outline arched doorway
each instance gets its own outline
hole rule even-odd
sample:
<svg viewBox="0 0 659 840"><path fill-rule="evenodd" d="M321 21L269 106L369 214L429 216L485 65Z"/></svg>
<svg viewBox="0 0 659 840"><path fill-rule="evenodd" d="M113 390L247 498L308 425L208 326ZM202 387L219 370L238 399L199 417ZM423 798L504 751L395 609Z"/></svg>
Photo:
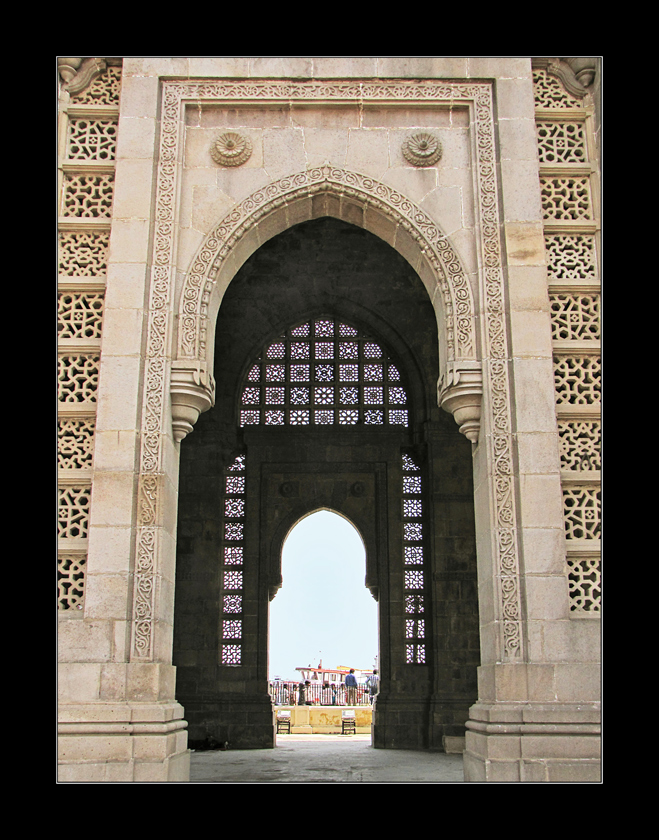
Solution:
<svg viewBox="0 0 659 840"><path fill-rule="evenodd" d="M345 518L329 510L319 510L301 519L287 535L282 552L282 588L270 604L269 627L269 680L295 681L301 678L295 669L322 662L325 669L346 665L367 669L377 667L378 645L378 626L377 603L365 586L366 557L364 543L355 527Z"/></svg>
<svg viewBox="0 0 659 840"><path fill-rule="evenodd" d="M469 707L476 699L476 668L479 663L476 564L470 446L449 416L437 408L435 389L438 375L437 321L423 283L400 255L372 234L335 219L323 218L295 226L266 243L246 262L225 293L217 320L215 346L216 408L202 415L181 449L174 663L178 669L177 698L185 706L192 745L208 735L237 747L273 746L272 718L267 686L267 605L281 585L281 549L285 536L299 518L320 507L338 511L357 525L366 545L366 584L379 603L382 685L375 722L375 747L441 748L444 735L462 734ZM242 473L242 504L228 488L232 472ZM243 569L232 568L235 554L242 555ZM224 603L241 615L225 612Z"/></svg>

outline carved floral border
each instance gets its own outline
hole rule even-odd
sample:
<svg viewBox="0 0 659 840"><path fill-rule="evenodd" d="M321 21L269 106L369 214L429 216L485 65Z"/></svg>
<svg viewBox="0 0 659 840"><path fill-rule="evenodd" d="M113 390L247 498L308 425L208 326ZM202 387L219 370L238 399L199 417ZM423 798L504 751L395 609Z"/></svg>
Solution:
<svg viewBox="0 0 659 840"><path fill-rule="evenodd" d="M521 657L521 605L513 481L510 386L507 367L508 354L503 297L504 290L499 226L494 127L491 84L484 82L382 82L164 81L162 87L162 110L154 237L145 362L136 549L131 657L139 662L153 660L158 568L159 499L162 493L162 443L165 431L168 378L167 350L171 328L174 267L176 189L179 172L182 109L185 101L322 101L427 102L473 104L473 121L476 155L480 243L483 266L484 360L484 386L490 397L484 403L492 469L491 491L495 513L494 534L502 627L501 654L506 662ZM227 250L261 215L252 198L239 204L222 223L231 222L233 231L226 241ZM188 315L197 320L210 297L212 261L190 272L203 284L183 303L196 301ZM192 322L182 330L182 350L186 357L200 359L203 332ZM267 202L286 201L281 192L284 179L259 191ZM424 238L438 242L444 238L428 217L424 217ZM328 181L321 168L307 172L305 177ZM346 171L332 168L335 182L348 180ZM372 195L361 181L359 193ZM385 204L391 210L392 189ZM377 182L371 179L371 189L377 191ZM407 215L407 222L420 231ZM409 201L410 213L417 207Z"/></svg>

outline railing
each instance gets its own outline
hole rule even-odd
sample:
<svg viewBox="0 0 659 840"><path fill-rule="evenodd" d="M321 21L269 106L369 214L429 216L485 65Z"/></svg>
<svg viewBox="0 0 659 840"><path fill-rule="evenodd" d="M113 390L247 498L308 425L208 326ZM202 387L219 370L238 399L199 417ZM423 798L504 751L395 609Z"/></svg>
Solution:
<svg viewBox="0 0 659 840"><path fill-rule="evenodd" d="M305 705L338 706L367 706L371 704L368 686L360 685L352 690L343 684L334 684L324 685L311 683L300 687L300 683L276 681L269 683L269 692L275 705Z"/></svg>

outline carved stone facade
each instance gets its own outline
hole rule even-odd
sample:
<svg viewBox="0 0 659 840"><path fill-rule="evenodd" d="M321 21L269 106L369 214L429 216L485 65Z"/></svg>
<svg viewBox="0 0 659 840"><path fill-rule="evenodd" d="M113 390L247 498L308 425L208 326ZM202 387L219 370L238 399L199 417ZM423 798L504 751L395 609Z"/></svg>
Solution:
<svg viewBox="0 0 659 840"><path fill-rule="evenodd" d="M339 511L357 525L367 548L366 583L379 604L382 689L374 713L374 747L442 750L445 737L466 736L465 779L479 781L591 781L599 778L599 473L598 83L595 59L467 58L60 58L60 475L59 563L61 780L171 781L187 779L188 744L209 735L238 747L273 746L273 720L267 692L268 599L277 596L282 541L298 519L321 506Z"/></svg>

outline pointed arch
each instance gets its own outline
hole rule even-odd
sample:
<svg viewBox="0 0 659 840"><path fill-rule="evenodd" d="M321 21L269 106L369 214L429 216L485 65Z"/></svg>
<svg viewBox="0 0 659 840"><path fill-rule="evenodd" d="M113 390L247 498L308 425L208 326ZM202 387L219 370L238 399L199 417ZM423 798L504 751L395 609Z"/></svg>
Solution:
<svg viewBox="0 0 659 840"><path fill-rule="evenodd" d="M265 241L298 223L323 216L330 216L367 229L387 242L407 260L422 280L436 313L438 325L440 382L444 391L442 400L447 410L454 412L465 433L471 439L458 409L464 413L466 391L470 418L479 420L481 384L475 309L472 291L458 255L449 239L423 210L399 192L371 177L327 164L271 183L236 206L206 237L193 260L185 279L178 307L176 354L172 369L172 400L175 434L179 440L190 432L200 412L211 407L214 399L213 356L215 322L224 292L240 267ZM460 382L461 403L456 405L454 391Z"/></svg>
<svg viewBox="0 0 659 840"><path fill-rule="evenodd" d="M350 514L335 503L329 496L324 497L321 493L307 499L293 498L284 515L275 529L269 545L267 558L269 586L268 597L271 602L282 586L282 553L287 539L300 522L318 512L326 511L346 520L358 534L364 550L365 574L364 584L375 601L379 601L379 582L376 558L377 552L373 529L369 527L369 522L360 520L354 513ZM280 489L282 496L293 496L294 488L292 483L284 482ZM363 486L356 482L351 489L351 495L360 496L364 491Z"/></svg>
<svg viewBox="0 0 659 840"><path fill-rule="evenodd" d="M283 586L270 606L268 634L269 679L279 672L289 680L294 673L293 666L307 664L309 656L318 655L329 668L343 662L369 666L378 655L378 606L364 586L365 558L366 550L362 534L351 519L341 512L325 507L315 508L296 520L286 535L281 550ZM283 648L287 649L290 670L277 669L275 662L282 661Z"/></svg>

